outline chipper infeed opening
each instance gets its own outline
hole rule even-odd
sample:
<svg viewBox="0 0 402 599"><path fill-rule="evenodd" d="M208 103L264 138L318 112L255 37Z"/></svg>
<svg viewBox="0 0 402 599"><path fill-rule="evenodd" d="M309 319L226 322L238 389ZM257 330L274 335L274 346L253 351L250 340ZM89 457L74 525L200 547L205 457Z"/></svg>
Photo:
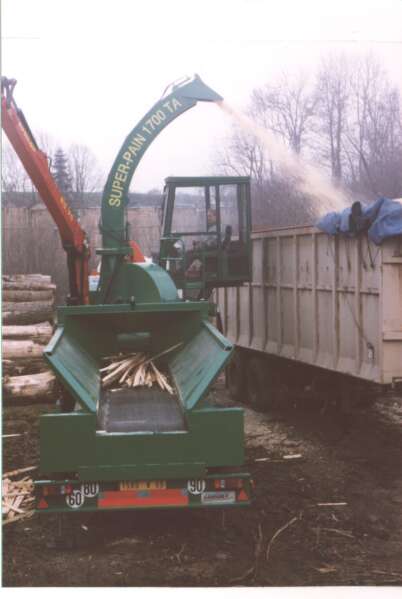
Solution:
<svg viewBox="0 0 402 599"><path fill-rule="evenodd" d="M129 432L157 433L186 431L184 414L179 402L177 395L172 395L167 392L150 389L133 390L129 389L116 389L118 390L105 391L101 393L98 409L97 425L99 430L103 430L108 433Z"/></svg>

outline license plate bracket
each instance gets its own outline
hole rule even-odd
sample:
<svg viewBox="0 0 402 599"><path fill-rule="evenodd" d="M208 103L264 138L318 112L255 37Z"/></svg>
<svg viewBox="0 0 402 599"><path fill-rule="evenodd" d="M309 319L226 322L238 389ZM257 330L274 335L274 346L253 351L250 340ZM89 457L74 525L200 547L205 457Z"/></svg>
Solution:
<svg viewBox="0 0 402 599"><path fill-rule="evenodd" d="M166 480L155 480L151 481L121 481L119 484L119 491L128 491L159 490L167 488L167 484Z"/></svg>

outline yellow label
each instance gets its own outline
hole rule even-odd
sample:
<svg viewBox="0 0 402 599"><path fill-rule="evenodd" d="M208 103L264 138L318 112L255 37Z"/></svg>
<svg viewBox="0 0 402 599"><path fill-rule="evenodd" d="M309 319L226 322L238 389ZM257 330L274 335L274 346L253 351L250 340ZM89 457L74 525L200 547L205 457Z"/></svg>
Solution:
<svg viewBox="0 0 402 599"><path fill-rule="evenodd" d="M139 490L152 490L165 489L167 488L166 481L162 480L156 481L120 481L120 491Z"/></svg>

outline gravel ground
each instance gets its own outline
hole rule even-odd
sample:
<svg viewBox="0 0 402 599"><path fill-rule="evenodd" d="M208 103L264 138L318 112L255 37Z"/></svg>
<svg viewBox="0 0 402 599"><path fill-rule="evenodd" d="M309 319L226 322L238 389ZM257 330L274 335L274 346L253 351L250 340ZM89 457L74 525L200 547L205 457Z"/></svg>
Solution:
<svg viewBox="0 0 402 599"><path fill-rule="evenodd" d="M247 586L366 585L399 586L402 582L402 429L402 399L394 396L383 396L369 409L344 416L330 410L323 414L310 404L284 405L281 410L266 415L246 408L247 465L255 480L255 496L252 507L237 510L125 512L92 515L73 524L80 537L80 548L61 550L48 547L56 525L55 517L40 515L3 527L3 586ZM11 437L3 440L3 470L7 471L38 463L38 416L52 410L51 406L4 407L3 433L23 433L22 437ZM230 403L223 383L219 383L213 393L217 402ZM327 503L343 504L338 506L318 505Z"/></svg>

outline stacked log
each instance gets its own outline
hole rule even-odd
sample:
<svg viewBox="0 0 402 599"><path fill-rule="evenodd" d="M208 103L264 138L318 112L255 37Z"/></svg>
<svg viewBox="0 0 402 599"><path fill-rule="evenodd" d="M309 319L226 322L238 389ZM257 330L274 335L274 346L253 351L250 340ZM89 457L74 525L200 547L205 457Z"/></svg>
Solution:
<svg viewBox="0 0 402 599"><path fill-rule="evenodd" d="M2 316L3 320L2 337L3 397L17 399L23 398L42 399L51 397L55 384L55 379L43 357L43 351L53 334L55 287L49 276L36 274L32 275L3 275L2 286L3 290Z"/></svg>
<svg viewBox="0 0 402 599"><path fill-rule="evenodd" d="M53 322L54 308L55 285L51 283L51 277L44 275L35 275L3 275L2 319L4 325L13 325L34 324L48 321Z"/></svg>
<svg viewBox="0 0 402 599"><path fill-rule="evenodd" d="M18 340L29 339L34 342L43 345L48 342L52 334L53 328L49 321L36 324L23 326L21 325L7 325L2 327L3 336L5 339L14 340Z"/></svg>
<svg viewBox="0 0 402 599"><path fill-rule="evenodd" d="M30 399L52 399L55 392L55 377L51 370L39 373L26 375L7 377L5 381L5 391L6 397L14 399L21 399L25 398Z"/></svg>

